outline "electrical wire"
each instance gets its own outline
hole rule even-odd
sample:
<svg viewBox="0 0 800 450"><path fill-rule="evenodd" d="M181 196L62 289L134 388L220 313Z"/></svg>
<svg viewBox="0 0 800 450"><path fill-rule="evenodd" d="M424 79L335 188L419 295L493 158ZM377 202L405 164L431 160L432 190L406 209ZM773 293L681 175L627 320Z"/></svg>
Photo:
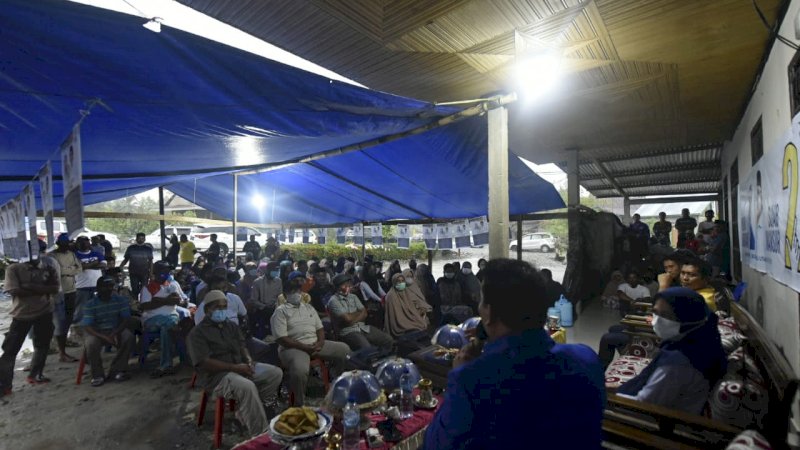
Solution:
<svg viewBox="0 0 800 450"><path fill-rule="evenodd" d="M800 50L800 46L794 43L787 38L779 34L777 29L778 25L778 21L774 26L771 26L755 0L752 0L753 7L754 7L760 19L765 26L776 39L785 45L795 50L796 51Z"/></svg>

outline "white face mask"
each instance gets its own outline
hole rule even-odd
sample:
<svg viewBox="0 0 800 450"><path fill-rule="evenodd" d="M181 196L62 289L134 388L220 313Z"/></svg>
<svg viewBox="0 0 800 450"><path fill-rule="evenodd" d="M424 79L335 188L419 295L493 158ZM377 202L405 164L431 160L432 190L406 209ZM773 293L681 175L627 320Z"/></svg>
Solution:
<svg viewBox="0 0 800 450"><path fill-rule="evenodd" d="M680 322L664 318L656 314L653 314L652 326L655 334L659 337L664 340L672 339L680 334L681 323Z"/></svg>
<svg viewBox="0 0 800 450"><path fill-rule="evenodd" d="M472 272L471 268L462 268L462 273L466 275L468 275L472 273Z"/></svg>
<svg viewBox="0 0 800 450"><path fill-rule="evenodd" d="M290 294L286 299L287 303L288 303L294 306L298 306L301 302L302 297L301 294L295 293L294 294Z"/></svg>

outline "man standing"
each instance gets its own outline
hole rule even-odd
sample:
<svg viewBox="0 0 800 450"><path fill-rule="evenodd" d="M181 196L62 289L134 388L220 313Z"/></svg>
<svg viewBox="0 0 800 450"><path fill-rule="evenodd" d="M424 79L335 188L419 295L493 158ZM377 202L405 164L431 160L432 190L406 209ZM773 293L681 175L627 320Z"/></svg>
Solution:
<svg viewBox="0 0 800 450"><path fill-rule="evenodd" d="M272 235L267 240L263 255L262 256L271 260L276 260L280 252L280 245Z"/></svg>
<svg viewBox="0 0 800 450"><path fill-rule="evenodd" d="M706 245L710 245L712 240L711 234L713 230L715 225L714 220L714 210L707 210L705 213L706 220L698 224L698 234L702 235L702 238L705 244Z"/></svg>
<svg viewBox="0 0 800 450"><path fill-rule="evenodd" d="M309 373L311 358L319 358L331 362L331 377L334 378L342 372L347 356L350 352L349 346L341 342L326 341L324 329L318 314L314 308L308 303L302 302L302 294L298 291L287 296L285 303L277 307L271 319L272 334L276 339L279 345L279 356L284 366L288 369L289 386L295 398L295 406L303 406Z"/></svg>
<svg viewBox="0 0 800 450"><path fill-rule="evenodd" d="M106 268L106 262L103 254L91 250L89 237L84 236L79 236L76 240L77 249L75 254L82 266L82 271L75 275L76 291L76 303L74 315L74 323L79 325L83 318L83 306L94 294L96 287L97 280L102 276L102 270Z"/></svg>
<svg viewBox="0 0 800 450"><path fill-rule="evenodd" d="M46 264L41 260L34 259L28 262L11 264L6 270L5 279L5 290L12 298L12 307L9 315L13 318L2 345L3 354L0 358L0 397L11 394L15 361L29 331L33 329L34 353L27 381L31 384L48 383L50 380L42 375L54 329L53 322L54 297L58 294L60 283L57 267Z"/></svg>
<svg viewBox="0 0 800 450"><path fill-rule="evenodd" d="M108 267L111 268L115 267L115 259L116 257L114 253L113 246L110 241L106 239L104 234L98 234L99 243L104 249L104 254Z"/></svg>
<svg viewBox="0 0 800 450"><path fill-rule="evenodd" d="M261 248L260 244L256 240L256 236L250 234L249 241L244 244L243 250L245 254L249 253L254 261L259 261L260 259Z"/></svg>
<svg viewBox="0 0 800 450"><path fill-rule="evenodd" d="M278 267L278 263L274 262L269 262L264 270L264 274L260 277L256 279L252 286L250 298L250 313L252 332L255 337L262 340L267 334L267 328L271 317L276 308L278 297L283 291L283 285Z"/></svg>
<svg viewBox="0 0 800 450"><path fill-rule="evenodd" d="M84 347L91 369L91 386L98 387L103 385L106 380L125 381L129 379L128 370L128 361L134 341L133 335L126 327L126 322L131 316L130 308L128 299L112 293L116 283L114 278L110 276L102 276L96 284L97 294L88 301L84 308L84 317L81 323L87 334ZM109 374L105 376L101 354L102 348L109 345L117 347L117 354L112 362Z"/></svg>
<svg viewBox="0 0 800 450"><path fill-rule="evenodd" d="M180 248L179 257L179 261L181 265L181 269L187 271L192 269L197 251L195 246L193 242L189 241L186 234L181 234L179 241Z"/></svg>
<svg viewBox="0 0 800 450"><path fill-rule="evenodd" d="M136 234L136 241L126 249L123 260L120 265L121 269L130 261L129 272L129 276L131 287L131 292L137 299L141 293L142 289L147 283L152 269L153 257L153 248L151 244L145 242L145 234L141 232Z"/></svg>
<svg viewBox="0 0 800 450"><path fill-rule="evenodd" d="M633 222L629 225L631 253L635 259L637 264L648 254L648 244L650 237L650 230L647 224L641 222L639 214L633 214Z"/></svg>
<svg viewBox="0 0 800 450"><path fill-rule="evenodd" d="M675 223L675 227L677 231L678 237L677 248L685 248L687 239L687 231L694 231L695 227L697 227L697 222L694 218L689 216L689 209L683 208L681 217L677 219Z"/></svg>
<svg viewBox="0 0 800 450"><path fill-rule="evenodd" d="M332 320L336 321L337 334L340 340L346 344L353 350L358 350L372 346L387 350L392 348L393 340L388 334L374 327L364 324L367 317L367 311L355 295L350 293L353 288L351 275L341 274L334 277L333 284L336 290L336 294L332 296L328 305Z"/></svg>
<svg viewBox="0 0 800 450"><path fill-rule="evenodd" d="M666 220L666 212L660 212L658 216L659 220L653 226L653 234L660 244L670 246L670 236L672 229L672 223Z"/></svg>
<svg viewBox="0 0 800 450"><path fill-rule="evenodd" d="M206 316L189 334L187 340L191 360L201 375L201 382L206 390L220 396L235 399L239 414L252 436L265 432L268 426L268 420L263 404L275 397L283 377L282 370L269 364L254 363L245 345L244 339L237 325L228 320L227 299L221 291L210 291L202 305Z"/></svg>
<svg viewBox="0 0 800 450"><path fill-rule="evenodd" d="M56 250L49 254L59 265L61 290L55 302L54 314L55 336L59 352L59 362L77 362L76 358L66 353L67 336L69 329L73 322L76 304L76 284L75 277L82 272L82 266L75 254L70 248L70 240L68 234L62 232L56 240Z"/></svg>
<svg viewBox="0 0 800 450"><path fill-rule="evenodd" d="M221 249L220 245L217 241L218 236L214 232L209 236L211 243L205 253L207 261L207 263L213 266L220 260L221 254Z"/></svg>
<svg viewBox="0 0 800 450"><path fill-rule="evenodd" d="M470 343L459 353L448 376L448 384L443 402L426 431L423 449L511 449L535 435L536 445L544 448L599 449L602 439L602 425L605 390L603 372L597 355L587 346L578 344L555 344L544 329L548 304L542 297L535 294L545 292L544 280L528 262L506 259L490 260L484 272L483 295L479 309L482 326L489 338L481 353L479 344ZM550 405L532 419L531 405Z"/></svg>

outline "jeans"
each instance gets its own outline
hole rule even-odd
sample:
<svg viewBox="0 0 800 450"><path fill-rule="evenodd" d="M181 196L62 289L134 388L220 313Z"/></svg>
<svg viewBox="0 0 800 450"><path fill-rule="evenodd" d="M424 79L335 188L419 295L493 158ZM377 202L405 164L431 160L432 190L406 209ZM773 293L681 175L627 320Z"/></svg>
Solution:
<svg viewBox="0 0 800 450"><path fill-rule="evenodd" d="M172 366L172 348L174 344L171 331L177 324L179 318L177 314L172 314L168 315L160 315L152 317L143 323L145 332L160 332L160 368L165 369Z"/></svg>
<svg viewBox="0 0 800 450"><path fill-rule="evenodd" d="M12 385L15 360L30 330L33 329L33 335L34 353L29 376L34 377L42 374L49 349L49 345L52 338L54 329L52 313L48 312L30 320L13 319L2 345L3 354L0 358L0 390L10 389Z"/></svg>
<svg viewBox="0 0 800 450"><path fill-rule="evenodd" d="M131 288L131 293L135 299L138 299L142 289L145 286L149 279L148 275L139 275L131 273L130 272L129 277Z"/></svg>
<svg viewBox="0 0 800 450"><path fill-rule="evenodd" d="M76 294L75 306L73 318L73 324L81 324L83 317L83 306L91 299L95 291L95 287L89 288L81 288L77 289Z"/></svg>

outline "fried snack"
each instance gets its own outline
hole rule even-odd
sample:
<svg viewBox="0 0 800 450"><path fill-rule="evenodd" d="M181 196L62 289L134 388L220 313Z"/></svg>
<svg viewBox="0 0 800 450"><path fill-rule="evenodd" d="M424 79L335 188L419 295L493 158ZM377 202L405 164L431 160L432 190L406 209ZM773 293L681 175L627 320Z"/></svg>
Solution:
<svg viewBox="0 0 800 450"><path fill-rule="evenodd" d="M319 427L319 423L317 414L314 409L305 407L291 407L284 411L276 422L274 428L278 433L289 436L296 436L316 431Z"/></svg>

